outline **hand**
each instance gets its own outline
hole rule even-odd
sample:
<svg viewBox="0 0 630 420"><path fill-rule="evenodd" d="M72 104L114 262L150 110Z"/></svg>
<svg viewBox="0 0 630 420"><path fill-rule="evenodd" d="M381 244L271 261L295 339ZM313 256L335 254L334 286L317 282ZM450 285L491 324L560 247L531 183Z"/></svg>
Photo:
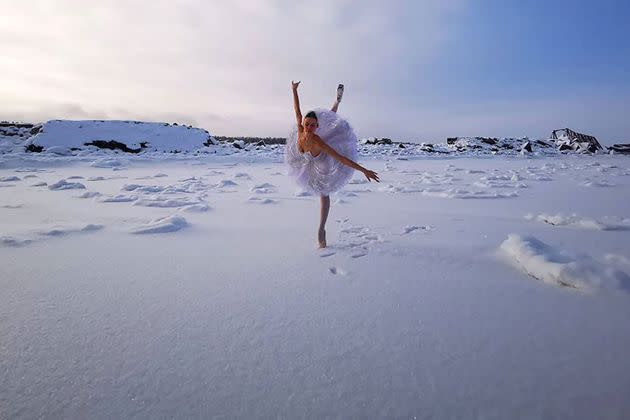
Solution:
<svg viewBox="0 0 630 420"><path fill-rule="evenodd" d="M380 182L376 172L369 170L365 169L363 172L367 179L371 182L371 179L373 179L378 182Z"/></svg>
<svg viewBox="0 0 630 420"><path fill-rule="evenodd" d="M294 82L293 80L292 82L292 88L295 92L297 90L300 83L300 81Z"/></svg>

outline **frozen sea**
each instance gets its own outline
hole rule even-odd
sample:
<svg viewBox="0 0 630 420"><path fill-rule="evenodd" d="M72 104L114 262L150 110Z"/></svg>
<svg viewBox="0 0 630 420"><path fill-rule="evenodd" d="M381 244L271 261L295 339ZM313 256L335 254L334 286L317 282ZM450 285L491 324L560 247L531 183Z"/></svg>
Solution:
<svg viewBox="0 0 630 420"><path fill-rule="evenodd" d="M366 182L360 173L333 198L327 227L328 249L316 249L319 199L296 189L279 159L194 156L150 160L103 153L94 159L4 159L0 170L0 418L343 418L496 419L517 418L630 419L630 158L605 155L585 156L412 159L368 158L359 163L378 172L382 183Z"/></svg>

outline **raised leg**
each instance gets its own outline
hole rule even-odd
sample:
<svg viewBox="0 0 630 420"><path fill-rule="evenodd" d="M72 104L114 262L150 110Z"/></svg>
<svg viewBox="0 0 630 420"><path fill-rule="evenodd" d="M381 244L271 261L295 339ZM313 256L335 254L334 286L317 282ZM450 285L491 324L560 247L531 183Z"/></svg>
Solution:
<svg viewBox="0 0 630 420"><path fill-rule="evenodd" d="M344 89L344 85L343 84L339 84L337 90L337 94L336 99L331 109L332 112L337 112L338 108L339 105L342 98Z"/></svg>
<svg viewBox="0 0 630 420"><path fill-rule="evenodd" d="M325 225L328 217L330 206L330 196L321 196L321 205L320 224L318 232L318 239L320 248L326 248L326 236Z"/></svg>

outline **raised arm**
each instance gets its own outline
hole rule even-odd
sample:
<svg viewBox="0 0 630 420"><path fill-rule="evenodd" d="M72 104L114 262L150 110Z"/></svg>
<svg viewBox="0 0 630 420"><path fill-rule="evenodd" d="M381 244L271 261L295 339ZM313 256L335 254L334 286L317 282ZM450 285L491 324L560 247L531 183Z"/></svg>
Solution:
<svg viewBox="0 0 630 420"><path fill-rule="evenodd" d="M298 87L301 81L295 82L292 81L292 89L294 101L294 109L298 128L301 132L303 130L302 121L302 115L300 109L298 90Z"/></svg>
<svg viewBox="0 0 630 420"><path fill-rule="evenodd" d="M368 180L374 179L375 181L380 182L376 172L367 169L363 167L357 163L346 157L340 154L326 143L318 136L313 136L313 138L322 150L322 151L326 153L343 164L361 172L366 176Z"/></svg>

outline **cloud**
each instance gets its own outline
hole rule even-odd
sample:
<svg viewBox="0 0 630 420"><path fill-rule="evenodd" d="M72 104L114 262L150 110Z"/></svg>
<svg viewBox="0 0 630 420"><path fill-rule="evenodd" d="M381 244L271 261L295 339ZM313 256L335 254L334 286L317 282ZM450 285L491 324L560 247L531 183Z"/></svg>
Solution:
<svg viewBox="0 0 630 420"><path fill-rule="evenodd" d="M322 0L303 4L287 1L213 1L187 0L177 1L155 0L149 8L146 2L113 0L97 3L74 0L37 0L27 10L16 3L3 6L3 15L0 19L0 47L7 58L0 67L0 77L13 83L0 87L0 94L12 100L4 113L38 114L50 109L50 118L79 118L99 114L118 119L131 115L151 116L170 115L219 126L227 132L250 134L281 134L291 118L290 79L301 79L305 107L325 106L331 102L338 82L342 81L349 87L345 106L358 115L382 108L383 102L394 103L390 94L401 89L399 82L419 61L428 60L439 51L440 44L449 32L441 29L442 22L465 2L461 1L387 2L376 1ZM76 114L63 104L77 104Z"/></svg>
<svg viewBox="0 0 630 420"><path fill-rule="evenodd" d="M551 90L546 97L470 97L456 91L457 80L443 79L436 85L440 66L436 63L458 39L471 6L468 0L381 1L321 0L306 3L283 0L188 0L168 1L112 0L92 3L81 0L32 0L27 9L15 1L4 5L0 21L0 79L11 82L0 84L0 97L4 99L0 119L43 120L55 118L135 119L195 124L219 135L285 135L292 123L291 79L299 79L303 109L331 105L338 82L347 86L340 112L349 118L361 136L382 136L413 140L441 140L450 135L546 136L552 128L567 125L608 139L629 130L627 93L578 92L559 98ZM458 71L455 77L466 77L466 71Z"/></svg>

